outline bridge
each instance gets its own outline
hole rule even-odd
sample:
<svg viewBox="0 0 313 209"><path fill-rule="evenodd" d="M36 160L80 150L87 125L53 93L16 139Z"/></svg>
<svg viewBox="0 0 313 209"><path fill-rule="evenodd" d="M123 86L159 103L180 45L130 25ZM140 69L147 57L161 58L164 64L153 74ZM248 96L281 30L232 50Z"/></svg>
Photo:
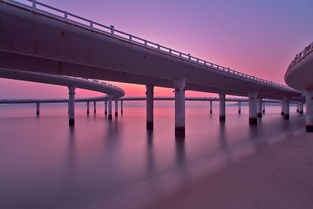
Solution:
<svg viewBox="0 0 313 209"><path fill-rule="evenodd" d="M287 84L292 87L301 91L304 96L305 94L306 102L306 130L309 132L313 132L313 83L312 79L313 71L313 42L305 47L304 50L297 54L294 59L289 66L285 75L284 78Z"/></svg>
<svg viewBox="0 0 313 209"><path fill-rule="evenodd" d="M25 71L17 70L12 70L1 68L0 71L0 77L5 78L19 80L35 82L41 83L58 85L63 86L67 86L69 91L68 107L69 119L69 125L73 126L75 122L75 117L74 119L75 111L75 107L74 103L75 99L75 88L79 88L96 91L109 95L105 97L109 104L109 119L112 119L112 99L116 100L121 97L125 94L124 90L116 86L100 81L93 79L86 79L74 77L67 76L46 74L42 73ZM45 101L36 101L37 111L36 111L39 116L39 104ZM32 101L30 100L26 101L20 100L20 103L28 103ZM87 105L89 109L89 103L87 100ZM95 101L93 105L96 105Z"/></svg>
<svg viewBox="0 0 313 209"><path fill-rule="evenodd" d="M36 104L36 115L39 116L39 107L41 103L69 103L69 99L1 99L0 104ZM107 104L110 98L107 95L102 97L80 98L74 100L75 103L81 103L86 102L86 112L88 116L90 112L90 107L89 103L93 101L93 111L96 115L96 106L97 108L96 102L104 102L104 113L106 117L108 110L108 106ZM120 113L123 114L124 102L129 101L146 101L146 97L121 97L115 101L115 117L118 117L118 101L120 101ZM185 100L188 101L197 101L208 102L210 103L209 108L209 113L212 114L213 112L213 102L218 102L220 98L214 97L186 97ZM262 109L258 109L257 117L262 118L262 113L265 113L266 104L281 104L281 101L277 100L267 99L262 101ZM226 98L224 102L237 103L238 109L238 114L241 114L241 109L242 103L247 103L250 101L245 98ZM173 97L154 97L154 101L173 101L176 99ZM299 114L303 114L303 107L302 103L294 103L297 107L297 111ZM112 107L108 113L112 115ZM108 118L112 120L112 116Z"/></svg>
<svg viewBox="0 0 313 209"><path fill-rule="evenodd" d="M262 99L274 99L283 101L285 119L289 119L289 102L303 102L304 98L299 91L289 87L218 65L194 56L118 30L112 26L107 26L54 7L35 1L26 1L1 0L0 19L1 34L0 39L0 68L64 75L145 85L147 98L147 129L153 129L153 96L154 86L166 87L175 89L175 136L185 136L185 90L192 90L219 94L220 112L220 120L225 122L225 95L244 96L249 98L249 124L257 124L257 106L262 107ZM20 33L21 27L24 31L22 37Z"/></svg>

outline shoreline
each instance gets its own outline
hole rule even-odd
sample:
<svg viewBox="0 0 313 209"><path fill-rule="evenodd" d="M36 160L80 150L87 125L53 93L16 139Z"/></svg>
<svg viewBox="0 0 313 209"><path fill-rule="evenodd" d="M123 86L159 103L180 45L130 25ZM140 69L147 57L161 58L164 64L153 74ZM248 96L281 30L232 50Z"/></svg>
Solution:
<svg viewBox="0 0 313 209"><path fill-rule="evenodd" d="M300 133L300 134L289 136L286 139L272 145L255 154L244 157L239 161L229 165L226 167L193 180L188 181L183 185L177 188L173 193L166 197L162 196L156 197L156 201L154 201L144 207L146 209L155 209L159 208L166 209L184 209L203 208L226 209L232 208L239 209L251 208L278 209L299 209L301 208L306 209L313 208L313 183L312 179L313 169L313 139L312 141L313 134L307 133Z"/></svg>

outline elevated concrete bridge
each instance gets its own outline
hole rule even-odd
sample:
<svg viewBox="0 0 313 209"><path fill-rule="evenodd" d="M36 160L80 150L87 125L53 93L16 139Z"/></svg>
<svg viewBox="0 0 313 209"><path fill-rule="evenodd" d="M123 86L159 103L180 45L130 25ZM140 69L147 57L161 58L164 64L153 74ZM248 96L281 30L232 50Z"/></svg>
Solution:
<svg viewBox="0 0 313 209"><path fill-rule="evenodd" d="M220 120L225 121L225 94L249 97L250 105L249 111L251 124L257 124L257 103L262 103L262 98L284 100L284 107L285 118L289 119L289 101L296 101L302 102L303 98L300 92L291 88L228 68L210 62L142 38L120 31L111 26L110 27L48 5L35 1L25 1L21 3L11 0L1 0L0 13L0 68L15 69L30 71L73 76L122 82L146 85L147 101L147 128L153 129L153 92L154 86L175 88L175 135L184 137L185 131L185 90L190 90L214 93L218 93L220 102Z"/></svg>
<svg viewBox="0 0 313 209"><path fill-rule="evenodd" d="M305 47L304 50L297 54L294 59L289 66L285 75L285 80L288 85L302 92L306 99L306 130L309 132L313 132L313 82L312 78L313 74L313 42Z"/></svg>
<svg viewBox="0 0 313 209"><path fill-rule="evenodd" d="M63 86L67 86L69 90L68 109L69 107L69 125L74 125L75 121L74 117L75 113L75 107L74 103L75 99L75 88L80 88L100 92L109 95L104 99L108 100L109 106L109 119L112 119L112 99L116 100L121 97L125 94L124 90L116 86L100 81L93 79L86 79L74 77L67 76L46 74L42 73L8 69L0 68L0 77L5 78L19 80L35 82L40 83L50 84ZM21 103L32 103L31 100L20 100ZM39 104L44 102L36 102L37 108L37 114L39 114ZM89 110L89 102L87 102L88 108ZM19 101L15 101L16 104ZM94 107L96 104L94 101Z"/></svg>

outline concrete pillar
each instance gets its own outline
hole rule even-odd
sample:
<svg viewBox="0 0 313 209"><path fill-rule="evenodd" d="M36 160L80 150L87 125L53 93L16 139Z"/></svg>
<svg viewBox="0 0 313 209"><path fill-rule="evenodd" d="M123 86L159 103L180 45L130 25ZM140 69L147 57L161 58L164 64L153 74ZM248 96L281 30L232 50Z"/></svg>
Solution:
<svg viewBox="0 0 313 209"><path fill-rule="evenodd" d="M284 119L289 120L289 102L290 101L286 100L284 102Z"/></svg>
<svg viewBox="0 0 313 209"><path fill-rule="evenodd" d="M89 115L90 111L89 112L90 102L88 100L86 104L87 106L87 115Z"/></svg>
<svg viewBox="0 0 313 209"><path fill-rule="evenodd" d="M36 115L39 116L40 114L40 103L36 103Z"/></svg>
<svg viewBox="0 0 313 209"><path fill-rule="evenodd" d="M241 114L241 101L238 101L238 114Z"/></svg>
<svg viewBox="0 0 313 209"><path fill-rule="evenodd" d="M263 102L262 105L262 112L265 113L265 102Z"/></svg>
<svg viewBox="0 0 313 209"><path fill-rule="evenodd" d="M257 93L249 93L249 124L253 125L257 124Z"/></svg>
<svg viewBox="0 0 313 209"><path fill-rule="evenodd" d="M258 118L262 118L262 98L258 98L257 101L257 116Z"/></svg>
<svg viewBox="0 0 313 209"><path fill-rule="evenodd" d="M313 132L313 91L307 91L305 92L306 102L306 131L309 132Z"/></svg>
<svg viewBox="0 0 313 209"><path fill-rule="evenodd" d="M299 114L303 114L303 103L299 103Z"/></svg>
<svg viewBox="0 0 313 209"><path fill-rule="evenodd" d="M69 99L68 106L69 120L69 124L70 126L74 126L75 122L75 87L70 86L68 87L69 91Z"/></svg>
<svg viewBox="0 0 313 209"><path fill-rule="evenodd" d="M96 114L96 101L92 102L94 103L94 114Z"/></svg>
<svg viewBox="0 0 313 209"><path fill-rule="evenodd" d="M109 102L105 101L104 102L104 110L106 116L107 114L107 103Z"/></svg>
<svg viewBox="0 0 313 209"><path fill-rule="evenodd" d="M153 124L154 114L154 86L149 84L150 85L146 85L146 128L150 130L152 130L154 126Z"/></svg>
<svg viewBox="0 0 313 209"><path fill-rule="evenodd" d="M214 113L213 112L213 101L210 101L210 114Z"/></svg>
<svg viewBox="0 0 313 209"><path fill-rule="evenodd" d="M118 117L118 101L116 98L115 103L115 117Z"/></svg>
<svg viewBox="0 0 313 209"><path fill-rule="evenodd" d="M112 118L112 97L110 94L108 97L108 119L111 120Z"/></svg>
<svg viewBox="0 0 313 209"><path fill-rule="evenodd" d="M284 113L284 107L285 105L283 99L281 102L281 114L283 117Z"/></svg>
<svg viewBox="0 0 313 209"><path fill-rule="evenodd" d="M219 95L219 109L220 113L219 120L221 121L225 121L226 117L225 116L225 94L221 93Z"/></svg>
<svg viewBox="0 0 313 209"><path fill-rule="evenodd" d="M177 80L174 82L175 88L175 136L181 137L185 136L185 89L186 79L179 79L181 80Z"/></svg>
<svg viewBox="0 0 313 209"><path fill-rule="evenodd" d="M121 114L123 114L123 100L120 101L121 109Z"/></svg>

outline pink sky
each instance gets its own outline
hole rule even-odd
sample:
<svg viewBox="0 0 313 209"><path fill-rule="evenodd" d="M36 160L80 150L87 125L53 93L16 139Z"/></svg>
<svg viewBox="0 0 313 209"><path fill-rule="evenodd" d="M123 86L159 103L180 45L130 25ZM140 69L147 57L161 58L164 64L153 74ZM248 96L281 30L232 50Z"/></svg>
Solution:
<svg viewBox="0 0 313 209"><path fill-rule="evenodd" d="M239 71L284 84L283 77L287 67L295 55L312 41L313 33L312 21L313 17L313 2L309 0L295 1L276 0L252 1L248 0L210 1L201 0L193 1L179 0L167 1L163 0L155 1L133 0L135 1L117 0L102 1L98 0L87 1L79 0L42 0L46 3L107 25L113 25L118 29L204 59ZM19 81L0 79L0 98L63 98L67 96L67 89L62 87ZM113 83L123 88L126 92L126 96L144 96L145 90L144 86L117 83ZM156 88L155 96L173 96L172 89ZM83 90L77 90L77 97L97 96L102 94ZM187 96L208 96L209 93L187 92Z"/></svg>

